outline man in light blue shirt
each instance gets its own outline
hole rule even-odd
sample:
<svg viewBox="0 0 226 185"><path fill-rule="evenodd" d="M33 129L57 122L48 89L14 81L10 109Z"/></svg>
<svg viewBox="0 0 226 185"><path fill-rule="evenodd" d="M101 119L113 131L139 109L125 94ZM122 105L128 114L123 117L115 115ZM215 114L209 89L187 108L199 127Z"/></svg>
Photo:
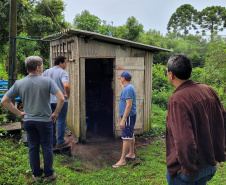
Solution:
<svg viewBox="0 0 226 185"><path fill-rule="evenodd" d="M57 119L58 129L57 128L58 136L56 140L56 125L54 122L53 129L53 143L54 147L57 143L57 147L61 147L67 145L68 145L69 142L65 141L64 136L65 136L66 124L66 119L68 107L68 100L70 96L70 90L69 77L68 73L63 69L65 69L67 65L67 61L66 57L62 56L58 56L55 60L55 65L54 67L47 70L41 75L46 76L47 76L54 80L56 84L57 84L61 91L64 95L65 99L65 102ZM55 111L56 107L56 96L52 95L51 96L51 107L53 112Z"/></svg>
<svg viewBox="0 0 226 185"><path fill-rule="evenodd" d="M119 106L119 113L121 116L120 129L122 129L122 133L123 145L122 154L120 159L116 164L112 165L112 168L116 168L118 167L126 164L126 160L128 161L132 161L136 159L135 156L134 149L135 143L134 128L136 120L136 113L137 115L136 106L136 92L134 87L130 82L132 77L130 73L128 71L124 71L123 73L118 76L120 76L118 79L122 92L120 97Z"/></svg>

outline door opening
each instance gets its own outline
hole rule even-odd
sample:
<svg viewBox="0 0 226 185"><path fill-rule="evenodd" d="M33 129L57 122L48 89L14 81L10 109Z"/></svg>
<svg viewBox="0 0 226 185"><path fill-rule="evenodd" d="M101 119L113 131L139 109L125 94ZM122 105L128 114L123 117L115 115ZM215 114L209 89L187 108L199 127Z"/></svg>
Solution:
<svg viewBox="0 0 226 185"><path fill-rule="evenodd" d="M86 95L86 117L87 135L86 133L87 138L92 137L93 135L113 137L113 59L85 59L85 73Z"/></svg>

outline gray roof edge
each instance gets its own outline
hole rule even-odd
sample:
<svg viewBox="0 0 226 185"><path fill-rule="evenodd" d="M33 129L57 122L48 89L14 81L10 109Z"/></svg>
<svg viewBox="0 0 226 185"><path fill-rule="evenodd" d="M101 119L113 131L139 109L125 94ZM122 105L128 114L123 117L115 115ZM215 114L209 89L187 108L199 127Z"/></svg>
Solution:
<svg viewBox="0 0 226 185"><path fill-rule="evenodd" d="M128 45L132 47L145 50L152 51L172 52L172 50L167 49L154 46L145 44L132 41L123 39L110 36L99 34L101 33L92 32L84 30L70 28L60 32L59 32L55 34L49 35L43 38L42 39L42 40L46 40L55 39L60 36L65 34L65 35L69 34L82 35L90 37L92 36L94 39L98 40L112 43L117 44L124 45ZM66 36L62 37L63 38Z"/></svg>

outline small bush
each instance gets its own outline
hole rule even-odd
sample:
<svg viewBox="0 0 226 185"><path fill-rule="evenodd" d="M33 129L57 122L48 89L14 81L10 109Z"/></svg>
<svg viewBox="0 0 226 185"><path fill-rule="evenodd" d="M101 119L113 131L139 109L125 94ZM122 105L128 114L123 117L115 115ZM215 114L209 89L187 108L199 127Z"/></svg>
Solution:
<svg viewBox="0 0 226 185"><path fill-rule="evenodd" d="M159 92L159 91L154 89L152 92L152 103L158 105L163 109L166 110L167 108L168 100L170 96L171 96L173 92L164 90L163 88L163 90Z"/></svg>
<svg viewBox="0 0 226 185"><path fill-rule="evenodd" d="M166 128L166 121L165 117L167 113L167 111L160 108L162 107L158 106L160 105L152 104L152 108L151 121L151 130L147 132L145 132L142 136L146 137L147 136L154 137L163 136L165 134Z"/></svg>

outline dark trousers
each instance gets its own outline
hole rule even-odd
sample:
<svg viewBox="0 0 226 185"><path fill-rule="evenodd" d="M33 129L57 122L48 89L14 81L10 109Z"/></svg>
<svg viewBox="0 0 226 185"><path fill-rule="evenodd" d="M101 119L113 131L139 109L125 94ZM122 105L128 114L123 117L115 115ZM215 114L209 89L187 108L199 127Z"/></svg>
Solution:
<svg viewBox="0 0 226 185"><path fill-rule="evenodd" d="M64 143L65 140L64 139L66 127L66 121L68 106L68 102L65 102L57 118L58 128L57 127L58 135L57 140L56 137L56 123L53 123L53 144L57 143L58 145ZM55 111L56 107L57 104L55 103L51 103L51 108L53 113Z"/></svg>
<svg viewBox="0 0 226 185"><path fill-rule="evenodd" d="M43 170L40 166L40 153L39 155L40 146L41 144L43 154L44 164L44 173L46 177L50 176L52 175L54 171L52 165L53 167L53 150L52 141L53 125L52 121L48 122L29 121L25 121L24 124L24 128L26 132L27 136L27 140L29 148L29 157L31 169L34 176L41 176L43 172Z"/></svg>
<svg viewBox="0 0 226 185"><path fill-rule="evenodd" d="M181 173L180 173L173 178L170 178L170 177L167 170L167 176L166 174L167 180L169 185L206 185L207 181L211 180L215 174L217 170L218 169L214 166L206 165L206 167L201 170L199 174L195 177L194 178L190 178L186 176Z"/></svg>

